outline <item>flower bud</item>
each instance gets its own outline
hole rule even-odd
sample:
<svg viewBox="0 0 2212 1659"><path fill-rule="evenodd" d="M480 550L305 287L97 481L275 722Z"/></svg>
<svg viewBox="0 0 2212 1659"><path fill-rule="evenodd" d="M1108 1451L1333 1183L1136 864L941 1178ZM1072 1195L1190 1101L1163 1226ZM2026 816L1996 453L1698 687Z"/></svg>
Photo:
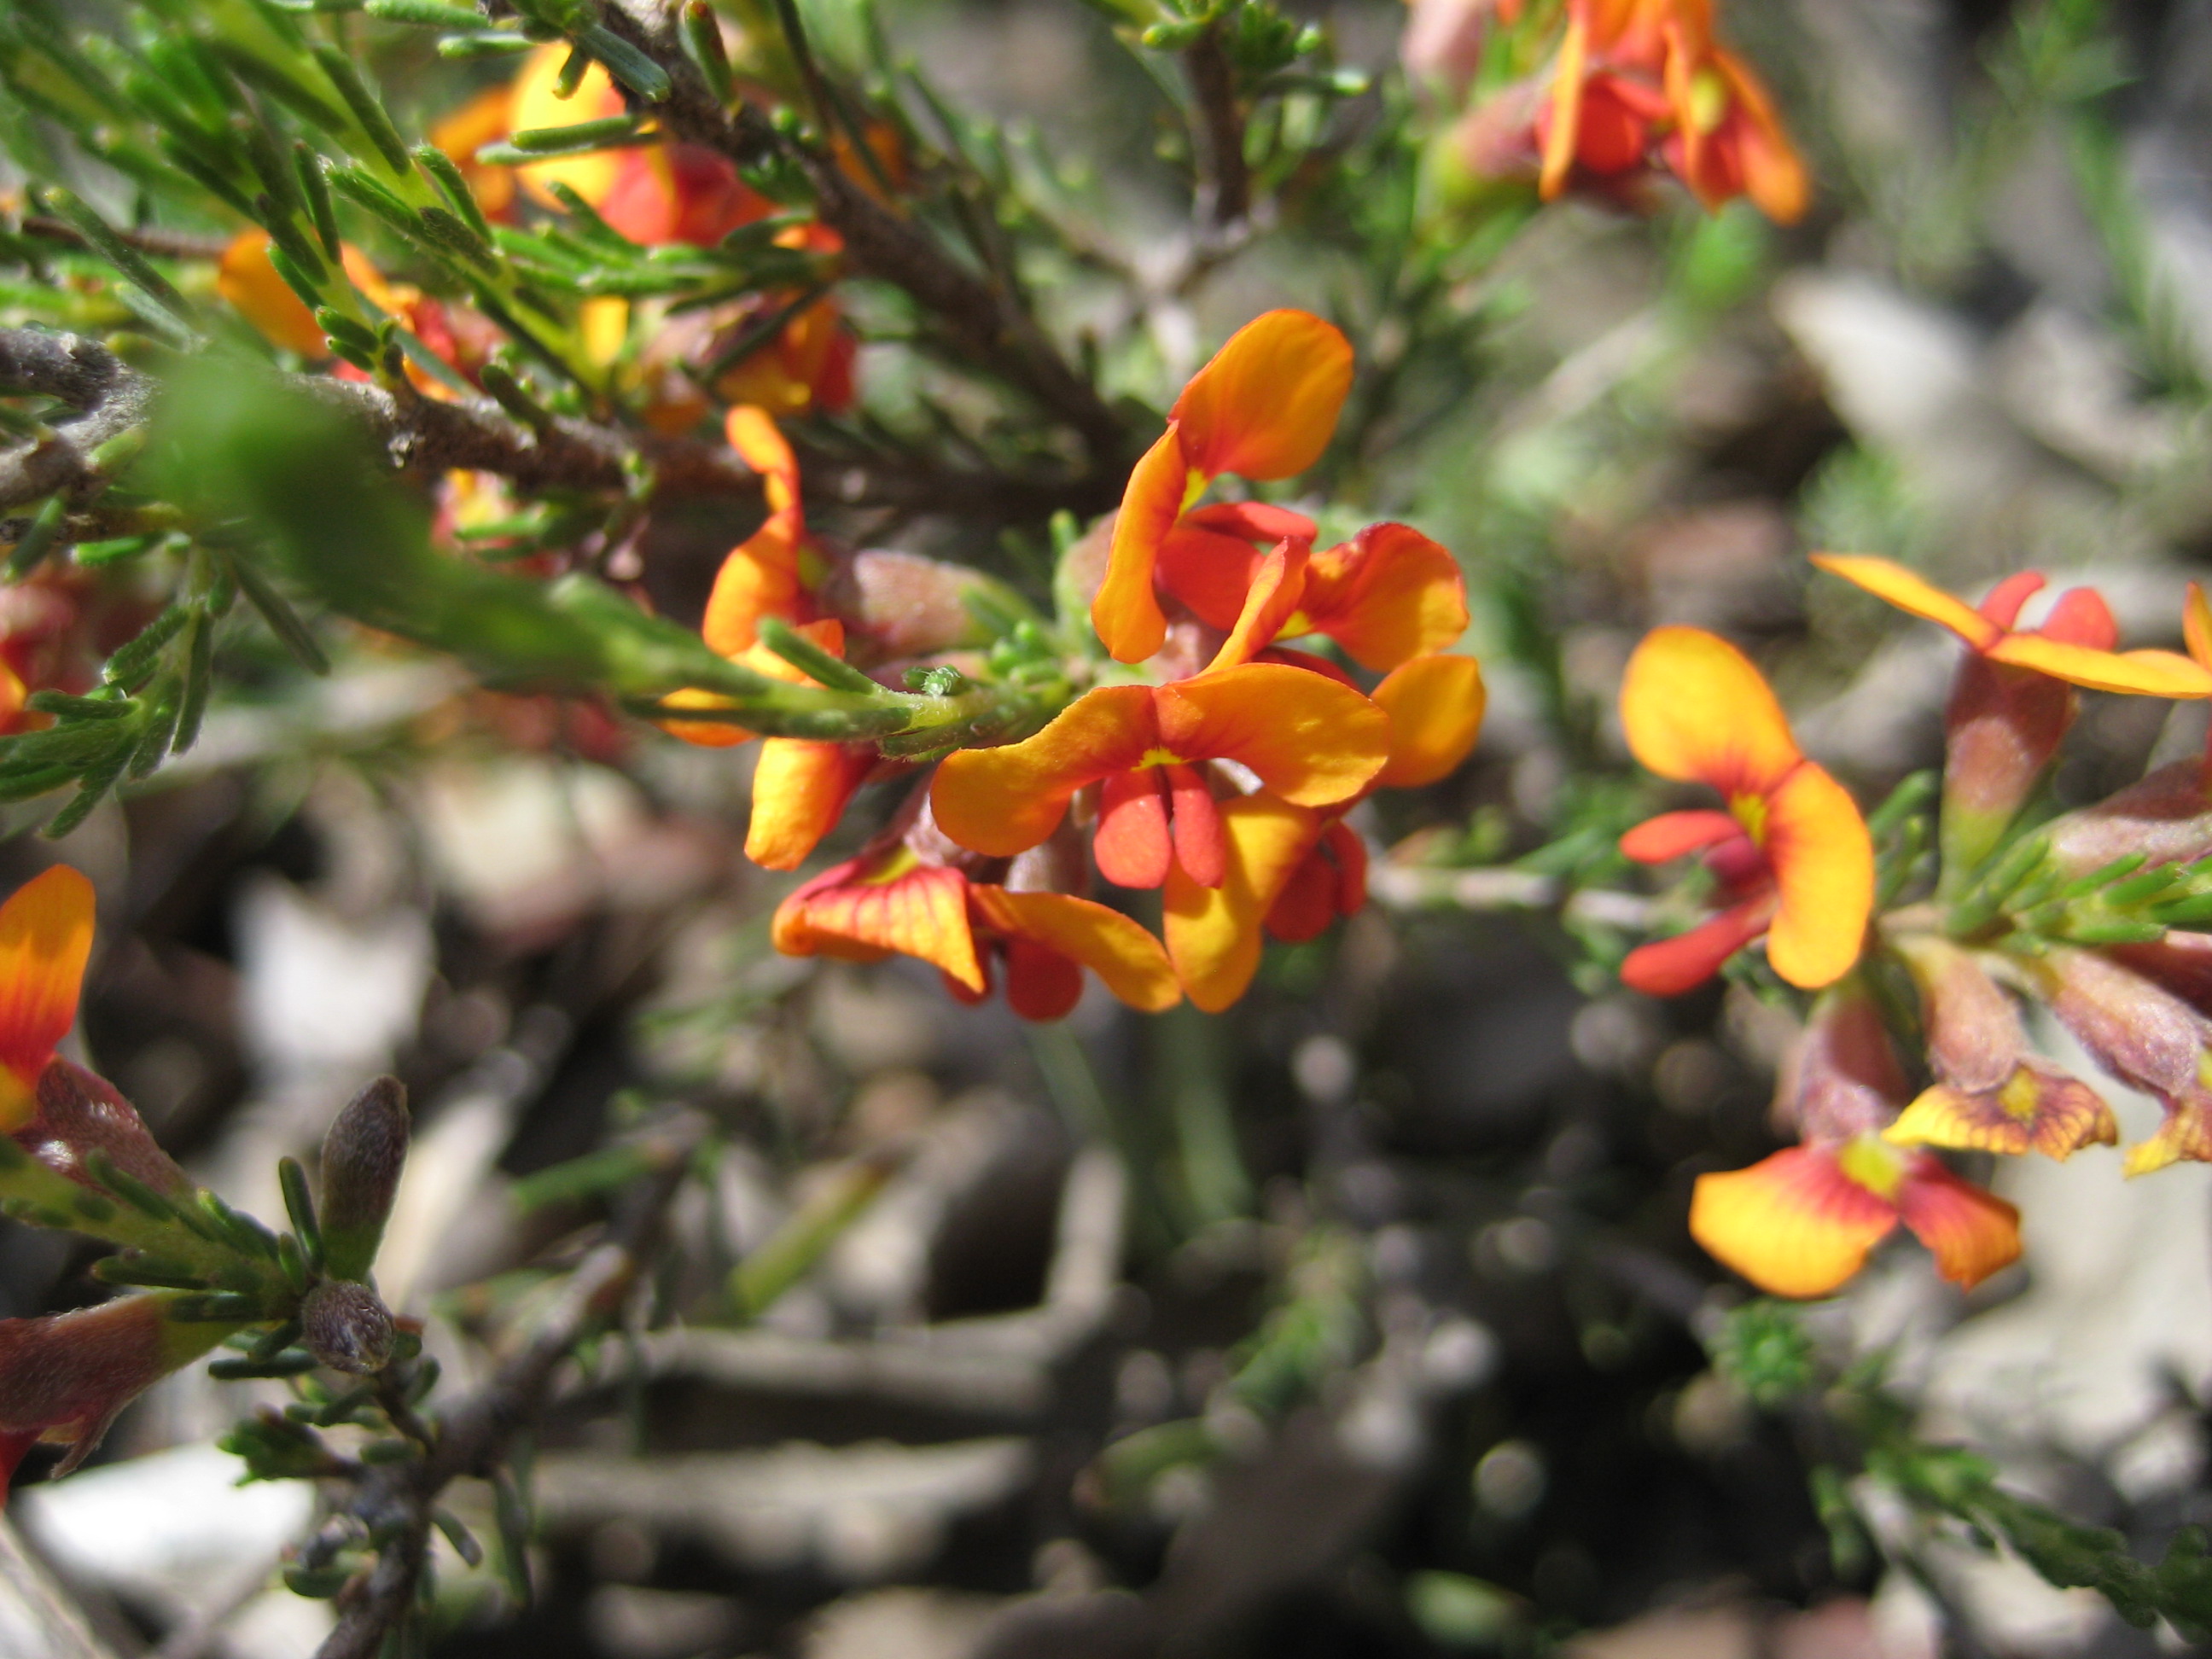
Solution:
<svg viewBox="0 0 2212 1659"><path fill-rule="evenodd" d="M1495 17L1518 7L1500 4L1500 0L1413 0L1401 44L1401 59L1409 81L1444 101L1455 104L1463 96L1480 70L1486 43Z"/></svg>
<svg viewBox="0 0 2212 1659"><path fill-rule="evenodd" d="M1793 1123L1806 1141L1842 1141L1880 1131L1893 1120L1910 1091L1878 1009L1861 981L1854 975L1820 995L1805 1029L1783 1070L1776 1095L1776 1115Z"/></svg>
<svg viewBox="0 0 2212 1659"><path fill-rule="evenodd" d="M817 595L824 614L839 617L892 659L915 657L987 642L990 635L969 601L1004 592L1000 584L979 571L903 552L866 549L842 562L824 580ZM1019 602L1009 597L999 605L1019 614Z"/></svg>
<svg viewBox="0 0 2212 1659"><path fill-rule="evenodd" d="M2099 803L2057 818L2046 830L2053 866L2065 876L2079 878L2129 855L2140 854L2151 865L2195 860L2212 852L2212 801L2205 794L2199 761L2191 759L2165 766Z"/></svg>
<svg viewBox="0 0 2212 1659"><path fill-rule="evenodd" d="M37 1115L12 1133L16 1142L48 1166L86 1186L101 1185L87 1167L88 1161L98 1158L165 1198L189 1198L194 1184L159 1146L137 1111L106 1079L58 1057L46 1066L37 1082Z"/></svg>
<svg viewBox="0 0 2212 1659"><path fill-rule="evenodd" d="M343 1279L325 1279L313 1286L301 1304L301 1342L323 1364L341 1371L364 1376L380 1370L390 1358L394 1338L393 1317L380 1297L364 1284Z"/></svg>
<svg viewBox="0 0 2212 1659"><path fill-rule="evenodd" d="M1946 713L1947 750L1941 822L1942 869L1948 883L1956 886L1978 870L2024 806L2076 715L2079 697L2071 685L2034 671L1998 664L1971 651L1961 665Z"/></svg>
<svg viewBox="0 0 2212 1659"><path fill-rule="evenodd" d="M392 1077L374 1079L340 1113L327 1134L322 1153L318 1213L328 1273L341 1279L364 1279L373 1266L405 1161L410 1126L404 1086Z"/></svg>

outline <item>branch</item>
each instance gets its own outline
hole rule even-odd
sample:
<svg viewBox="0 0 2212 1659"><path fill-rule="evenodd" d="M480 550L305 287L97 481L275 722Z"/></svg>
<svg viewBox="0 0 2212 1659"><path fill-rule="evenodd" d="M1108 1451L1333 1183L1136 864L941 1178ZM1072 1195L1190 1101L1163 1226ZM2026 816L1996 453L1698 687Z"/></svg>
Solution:
<svg viewBox="0 0 2212 1659"><path fill-rule="evenodd" d="M483 1388L442 1415L430 1429L426 1455L417 1462L369 1467L347 1510L385 1543L365 1584L319 1650L315 1659L373 1659L411 1609L428 1553L436 1500L452 1481L467 1475L489 1476L514 1435L545 1403L554 1374L578 1343L617 1313L643 1272L665 1218L708 1127L703 1119L690 1118L664 1131L651 1148L659 1164L609 1238L593 1249L571 1275L559 1300Z"/></svg>
<svg viewBox="0 0 2212 1659"><path fill-rule="evenodd" d="M653 58L674 83L672 94L656 108L665 127L678 137L718 151L743 165L781 148L805 171L815 193L817 217L843 239L847 258L856 271L896 285L939 320L960 353L1025 392L1081 435L1097 471L1114 471L1124 459L1129 441L1122 422L1088 380L1075 369L1018 301L956 258L915 223L878 202L852 179L829 149L787 141L750 105L731 112L715 98L679 46L672 8L654 0L630 0L652 9L650 21L608 0L604 20L610 29Z"/></svg>
<svg viewBox="0 0 2212 1659"><path fill-rule="evenodd" d="M1197 206L1200 218L1223 230L1241 224L1250 211L1250 180L1243 154L1245 120L1236 94L1234 71L1219 39L1220 24L1216 23L1183 52L1184 64L1201 117L1197 131L1200 182Z"/></svg>
<svg viewBox="0 0 2212 1659"><path fill-rule="evenodd" d="M623 490L630 481L632 458L643 462L659 492L757 500L761 481L744 460L726 446L561 416L538 430L515 422L489 399L445 402L317 374L297 374L291 383L360 421L396 465L428 477L456 467L496 473L526 489ZM0 395L51 395L84 412L46 437L0 454L0 537L12 523L4 512L42 501L59 489L88 499L106 482L92 460L100 446L142 423L150 410L157 383L91 339L28 329L0 329ZM983 471L957 471L874 458L862 460L812 446L801 446L802 474L807 492L846 506L1024 520L1043 518L1063 507L1079 512L1103 511L1113 504L1119 484L1099 476L1030 477ZM71 541L137 532L146 508L106 513L81 498L64 528Z"/></svg>

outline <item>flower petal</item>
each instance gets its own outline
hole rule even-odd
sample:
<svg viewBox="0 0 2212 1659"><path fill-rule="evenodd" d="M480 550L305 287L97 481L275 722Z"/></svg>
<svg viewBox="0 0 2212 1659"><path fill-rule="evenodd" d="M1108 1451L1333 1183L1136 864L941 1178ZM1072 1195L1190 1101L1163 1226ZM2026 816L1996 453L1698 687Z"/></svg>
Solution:
<svg viewBox="0 0 2212 1659"><path fill-rule="evenodd" d="M1619 842L1621 854L1636 862L1656 865L1706 848L1745 833L1740 822L1730 813L1710 810L1672 811L1648 820L1626 832Z"/></svg>
<svg viewBox="0 0 2212 1659"><path fill-rule="evenodd" d="M1241 611L1229 635L1205 672L1212 672L1248 662L1260 651L1271 645L1301 604L1306 587L1310 547L1303 541L1281 541L1253 569Z"/></svg>
<svg viewBox="0 0 2212 1659"><path fill-rule="evenodd" d="M1832 1147L1804 1146L1784 1150L1747 1169L1699 1176L1693 1189L1688 1224L1692 1237L1715 1258L1770 1294L1795 1297L1822 1297L1839 1287L1858 1271L1870 1251L1897 1224L1898 1210L1844 1173Z"/></svg>
<svg viewBox="0 0 2212 1659"><path fill-rule="evenodd" d="M1019 743L996 748L959 750L941 762L932 785L932 805L939 827L960 845L992 856L1010 857L1044 841L1060 823L1070 797L1085 785L1138 767L1161 740L1152 689L1139 685L1096 688L1062 711L1046 728Z"/></svg>
<svg viewBox="0 0 2212 1659"><path fill-rule="evenodd" d="M34 1109L36 1080L75 1022L82 981L93 941L95 906L93 885L82 873L65 865L55 865L16 890L0 908L0 1132L26 1122Z"/></svg>
<svg viewBox="0 0 2212 1659"><path fill-rule="evenodd" d="M625 111L623 95L602 64L592 63L571 97L561 100L555 90L570 49L563 43L544 46L532 52L514 80L511 118L515 131L562 126L620 115ZM515 172L530 194L548 209L561 205L549 188L555 181L568 185L588 204L597 205L613 186L624 150L605 150L560 157L518 167Z"/></svg>
<svg viewBox="0 0 2212 1659"><path fill-rule="evenodd" d="M2203 588L2193 580L2188 586L2184 614L2184 633L2189 655L2201 665L2212 670L2212 602L2208 602Z"/></svg>
<svg viewBox="0 0 2212 1659"><path fill-rule="evenodd" d="M1156 889L1164 881L1176 854L1170 836L1168 803L1159 768L1143 768L1112 774L1101 782L1092 849L1100 873L1113 884L1136 889Z"/></svg>
<svg viewBox="0 0 2212 1659"><path fill-rule="evenodd" d="M1140 457L1131 473L1114 525L1106 575L1092 601L1091 614L1094 629L1111 656L1122 662L1138 662L1157 652L1165 638L1165 618L1153 590L1154 575L1159 551L1188 496L1191 470L1176 423L1171 421L1164 434Z"/></svg>
<svg viewBox="0 0 2212 1659"><path fill-rule="evenodd" d="M1091 969L1122 1002L1147 1012L1159 1012L1182 1000L1182 992L1164 945L1143 926L1107 906L1070 895L1051 892L1015 892L994 885L978 884L969 887L970 903L987 925L1004 935L1030 939ZM1009 975L1009 997L1013 996L1012 975Z"/></svg>
<svg viewBox="0 0 2212 1659"><path fill-rule="evenodd" d="M1311 466L1327 446L1350 387L1353 367L1352 347L1341 331L1319 317L1292 308L1266 313L1242 327L1185 386L1169 417L1181 427L1182 447L1191 467L1208 478L1227 472L1261 480L1286 478Z"/></svg>
<svg viewBox="0 0 2212 1659"><path fill-rule="evenodd" d="M776 948L789 955L823 955L870 962L894 951L931 963L967 988L981 994L988 982L977 956L969 919L964 875L949 867L918 865L902 850L888 864L872 871L866 860L857 859L835 867L796 890L778 908L772 927Z"/></svg>
<svg viewBox="0 0 2212 1659"><path fill-rule="evenodd" d="M1194 513L1177 521L1167 533L1157 553L1156 576L1158 586L1172 595L1208 626L1226 631L1234 628L1243 610L1256 568L1263 556L1244 540L1195 525Z"/></svg>
<svg viewBox="0 0 2212 1659"><path fill-rule="evenodd" d="M1589 53L1589 30L1581 12L1572 11L1553 75L1548 130L1545 137L1539 183L1542 200L1556 199L1567 185L1576 155L1581 125L1582 102Z"/></svg>
<svg viewBox="0 0 2212 1659"><path fill-rule="evenodd" d="M2154 649L2116 653L2031 633L2010 633L1992 644L1984 653L1991 660L2035 671L2087 689L2181 699L2212 698L2212 672L2185 655Z"/></svg>
<svg viewBox="0 0 2212 1659"><path fill-rule="evenodd" d="M1707 982L1737 950L1752 941L1766 927L1773 913L1773 898L1768 894L1732 907L1683 933L1639 945L1625 957L1620 970L1620 981L1628 988L1652 996L1674 996Z"/></svg>
<svg viewBox="0 0 2212 1659"><path fill-rule="evenodd" d="M2118 642L2118 628L2107 603L2095 589L2084 587L2069 589L2061 594L2040 627L2033 631L2045 638L2100 650L2113 650Z"/></svg>
<svg viewBox="0 0 2212 1659"><path fill-rule="evenodd" d="M752 810L744 848L747 857L765 869L795 870L838 823L847 805L878 762L872 745L770 738L763 741L752 781Z"/></svg>
<svg viewBox="0 0 2212 1659"><path fill-rule="evenodd" d="M1929 1249L1943 1277L1969 1290L2019 1258L2021 1251L2016 1206L1954 1176L1930 1153L1917 1154L1896 1196L1899 1212L1907 1228Z"/></svg>
<svg viewBox="0 0 2212 1659"><path fill-rule="evenodd" d="M1800 754L1778 702L1757 668L1733 644L1702 629L1669 626L1649 633L1630 658L1620 698L1623 727L1631 750L1645 768L1666 778L1704 782L1733 798L1767 794L1799 763Z"/></svg>
<svg viewBox="0 0 2212 1659"><path fill-rule="evenodd" d="M1449 550L1407 525L1381 522L1361 530L1351 542L1314 556L1304 608L1313 629L1332 637L1360 666L1382 673L1417 655L1442 651L1457 641L1469 624L1463 574Z"/></svg>
<svg viewBox="0 0 2212 1659"><path fill-rule="evenodd" d="M1404 788L1424 787L1449 775L1465 760L1478 738L1486 710L1486 694L1480 665L1474 658L1452 653L1416 657L1393 670L1376 689L1372 700L1389 719L1389 757L1375 781L1375 787Z"/></svg>
<svg viewBox="0 0 2212 1659"><path fill-rule="evenodd" d="M2050 1066L2027 1060L2000 1089L1972 1093L1940 1083L1922 1092L1883 1133L1886 1139L1900 1146L1925 1146L2018 1155L2036 1150L2059 1160L2086 1146L2116 1144L2118 1126L2106 1103L2087 1085Z"/></svg>
<svg viewBox="0 0 2212 1659"><path fill-rule="evenodd" d="M1932 586L1907 568L1889 559L1869 556L1820 553L1811 556L1811 562L1911 614L1948 628L1978 651L1985 651L2004 636L2007 630L1960 599Z"/></svg>
<svg viewBox="0 0 2212 1659"><path fill-rule="evenodd" d="M2178 1161L2212 1162L2212 1093L2199 1088L2166 1099L2166 1113L2160 1128L2151 1138L2130 1147L2123 1162L2123 1174L2130 1179L2162 1169Z"/></svg>
<svg viewBox="0 0 2212 1659"><path fill-rule="evenodd" d="M1319 816L1265 793L1220 804L1228 854L1224 879L1218 888L1200 887L1179 868L1170 870L1164 894L1164 945L1178 978L1193 1003L1205 1012L1218 1012L1233 1004L1247 989L1261 958L1261 919L1322 833Z"/></svg>
<svg viewBox="0 0 2212 1659"><path fill-rule="evenodd" d="M1162 686L1155 693L1160 741L1182 761L1224 757L1249 767L1269 790L1296 805L1330 805L1357 794L1380 772L1390 752L1390 720L1382 708L1363 696L1321 676L1279 664L1255 663Z"/></svg>
<svg viewBox="0 0 2212 1659"><path fill-rule="evenodd" d="M1808 761L1790 774L1768 798L1764 841L1779 892L1779 907L1768 936L1768 958L1779 976L1805 989L1820 988L1841 977L1858 959L1875 898L1875 855L1869 832L1852 796L1824 769Z"/></svg>

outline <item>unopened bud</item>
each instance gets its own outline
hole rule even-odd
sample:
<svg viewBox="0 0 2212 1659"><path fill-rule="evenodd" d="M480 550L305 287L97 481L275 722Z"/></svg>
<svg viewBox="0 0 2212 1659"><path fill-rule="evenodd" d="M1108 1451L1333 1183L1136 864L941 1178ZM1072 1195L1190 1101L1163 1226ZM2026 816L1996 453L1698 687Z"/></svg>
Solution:
<svg viewBox="0 0 2212 1659"><path fill-rule="evenodd" d="M406 1158L410 1125L404 1086L391 1076L374 1079L341 1111L326 1136L322 1155L318 1210L326 1269L337 1279L365 1279L374 1264Z"/></svg>
<svg viewBox="0 0 2212 1659"><path fill-rule="evenodd" d="M111 1169L163 1198L189 1197L194 1189L189 1178L160 1146L135 1109L105 1079L65 1060L55 1059L41 1072L37 1086L37 1115L13 1133L14 1140L48 1166L87 1186L104 1185L91 1166Z"/></svg>
<svg viewBox="0 0 2212 1659"><path fill-rule="evenodd" d="M395 1336L392 1316L380 1298L365 1285L348 1280L329 1279L319 1283L302 1301L299 1313L302 1345L324 1364L343 1372L365 1375L379 1370L391 1358Z"/></svg>
<svg viewBox="0 0 2212 1659"><path fill-rule="evenodd" d="M1961 666L1946 714L1947 751L1941 827L1942 867L1948 882L1956 886L1978 870L2027 802L2075 718L2079 699L2071 685L2031 670L2008 666L1969 653Z"/></svg>
<svg viewBox="0 0 2212 1659"><path fill-rule="evenodd" d="M2207 799L2200 763L2194 758L2158 769L2124 791L2053 822L2047 832L2052 863L2065 877L2078 878L2136 854L2149 866L2202 858L2212 851L2212 799Z"/></svg>
<svg viewBox="0 0 2212 1659"><path fill-rule="evenodd" d="M999 584L974 569L902 552L872 550L854 553L826 579L817 596L823 609L873 641L888 658L907 658L985 643L989 636L971 601L990 604ZM999 605L1019 613L1019 606Z"/></svg>
<svg viewBox="0 0 2212 1659"><path fill-rule="evenodd" d="M1844 1140L1880 1130L1893 1119L1911 1092L1877 1007L1855 977L1822 994L1815 1004L1803 1033L1784 1068L1775 1102L1777 1115L1795 1123L1802 1139Z"/></svg>

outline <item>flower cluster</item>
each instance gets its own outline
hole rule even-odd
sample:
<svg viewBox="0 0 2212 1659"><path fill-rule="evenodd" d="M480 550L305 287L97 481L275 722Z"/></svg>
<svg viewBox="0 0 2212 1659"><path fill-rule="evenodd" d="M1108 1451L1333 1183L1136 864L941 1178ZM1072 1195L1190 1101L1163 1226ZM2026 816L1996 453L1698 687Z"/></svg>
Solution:
<svg viewBox="0 0 2212 1659"><path fill-rule="evenodd" d="M567 46L550 44L529 52L510 82L486 88L431 128L431 144L449 161L490 226L520 224L528 210L568 220L574 234L619 237L643 249L709 248L756 225L773 247L829 259L842 252L837 234L815 222L783 217L778 205L748 185L727 158L696 145L615 133L606 149L559 147L540 160L514 148L514 137L625 126L629 104L605 68L594 61L571 78ZM611 293L585 299L577 309L580 356L587 363L620 370L650 427L685 432L711 413L708 393L726 404L763 406L780 415L843 411L853 404L856 342L834 297L771 287L713 305L689 307L676 313ZM394 318L461 380L477 386L503 333L477 308L388 279L360 249L345 245L340 262L345 279L374 316ZM335 342L272 260L270 235L253 228L235 237L221 262L216 289L272 343L312 362L331 358ZM888 136L855 179L896 174L899 160ZM408 377L427 396L452 398L453 384L410 362ZM331 368L340 378L366 379L362 368L340 359ZM754 83L749 95L774 102L770 88Z"/></svg>
<svg viewBox="0 0 2212 1659"><path fill-rule="evenodd" d="M985 679L1019 692L1007 726L954 749L909 782L904 804L860 853L804 883L778 910L774 938L787 952L873 959L896 951L933 963L958 997L981 998L1002 962L1011 1005L1030 1018L1056 1018L1074 1006L1086 967L1128 1005L1157 1011L1183 998L1215 1011L1240 998L1257 969L1263 934L1304 941L1364 902L1366 845L1347 818L1374 789L1428 785L1451 772L1473 748L1485 708L1482 675L1474 659L1448 652L1468 623L1462 574L1447 550L1404 524L1376 524L1328 548L1310 517L1250 498L1202 499L1215 480L1278 481L1312 466L1328 441L1352 381L1352 351L1340 332L1317 317L1286 309L1265 314L1240 331L1183 388L1162 435L1136 465L1113 521L1067 549L1059 587L1086 616L1020 620L981 653L978 615L1020 606L974 574L902 554L841 555L809 534L788 450L763 410L733 410L730 441L771 480L769 520L724 562L702 625L710 647L764 673L817 683L936 686L951 695ZM797 868L868 779L912 772L915 761L866 741L775 737L762 743L747 852L769 868ZM669 729L696 743L743 743L744 732L693 717L728 701L702 690L668 699ZM1160 933L1091 896L1093 872L1110 889L1160 894Z"/></svg>
<svg viewBox="0 0 2212 1659"><path fill-rule="evenodd" d="M1468 110L1449 137L1449 155L1465 173L1480 180L1528 179L1549 201L1571 191L1632 206L1642 204L1655 177L1671 173L1709 209L1742 196L1784 224L1802 216L1811 193L1807 173L1756 74L1718 40L1711 0L1567 0L1561 27L1559 8L1523 6L1521 0L1414 0L1402 52L1412 78L1455 103L1465 98L1499 28L1513 31L1504 58L1537 59L1528 73L1485 92Z"/></svg>
<svg viewBox="0 0 2212 1659"><path fill-rule="evenodd" d="M2016 574L1971 606L1884 558L1824 555L1819 567L1956 635L1967 647L1946 714L1947 757L1932 836L1907 788L1877 818L1882 849L1847 792L1798 752L1771 690L1734 647L1692 629L1657 630L1632 659L1622 694L1623 726L1638 760L1663 777L1707 783L1727 797L1729 811L1672 811L1638 827L1621 843L1629 857L1653 864L1696 853L1725 905L1716 917L1629 954L1623 980L1656 995L1690 990L1762 934L1775 975L1815 995L1778 1103L1801 1142L1749 1169L1699 1178L1691 1208L1692 1232L1719 1259L1778 1295L1820 1296L1843 1284L1899 1221L1929 1245L1945 1276L1971 1286L2020 1255L2014 1207L1954 1175L1929 1148L2058 1158L2120 1138L2115 1115L2094 1086L2031 1048L2020 1003L2039 1005L2112 1077L2161 1101L2165 1123L2124 1158L2130 1176L2184 1159L2212 1161L2212 759L2166 766L2108 799L2049 818L2034 805L2085 690L2180 699L2212 698L2212 605L2192 586L2183 626L2191 653L2117 649L2118 630L2106 602L2089 588L2060 594L2038 628L2019 626L2043 579Z"/></svg>

